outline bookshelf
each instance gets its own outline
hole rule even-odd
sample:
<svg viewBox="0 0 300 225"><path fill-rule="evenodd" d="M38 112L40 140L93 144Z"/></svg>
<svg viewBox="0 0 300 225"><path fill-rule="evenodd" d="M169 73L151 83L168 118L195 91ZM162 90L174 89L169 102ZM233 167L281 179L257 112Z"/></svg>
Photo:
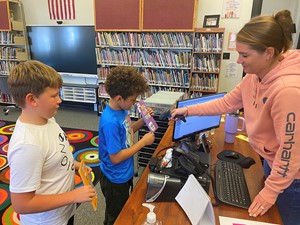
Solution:
<svg viewBox="0 0 300 225"><path fill-rule="evenodd" d="M220 73L222 52L223 50L223 39L225 28L196 28L194 34L194 41L192 55L192 61L190 82L190 86L189 93L190 97L198 97L204 94L214 93L218 92L219 79Z"/></svg>
<svg viewBox="0 0 300 225"><path fill-rule="evenodd" d="M27 36L25 26L25 20L22 5L20 1L16 0L0 0L0 76L8 76L11 68L20 62L25 61L29 59L29 54ZM9 94L5 92L0 90L1 96L0 103L9 104L14 104L13 100Z"/></svg>
<svg viewBox="0 0 300 225"><path fill-rule="evenodd" d="M148 97L158 91L177 91L184 92L188 98L189 91L191 60L194 32L97 32L96 37L96 54L98 69L97 71L99 83L99 103L100 113L102 109L101 102L106 103L108 98L104 88L104 82L111 68L118 65L127 66L132 66L138 68L147 80L149 85L149 93L144 94Z"/></svg>

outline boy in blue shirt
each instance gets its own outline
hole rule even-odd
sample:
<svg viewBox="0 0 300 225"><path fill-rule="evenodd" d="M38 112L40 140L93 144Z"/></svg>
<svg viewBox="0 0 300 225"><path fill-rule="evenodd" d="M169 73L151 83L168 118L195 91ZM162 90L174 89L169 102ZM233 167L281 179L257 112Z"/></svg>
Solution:
<svg viewBox="0 0 300 225"><path fill-rule="evenodd" d="M128 111L135 103L138 96L147 90L147 81L140 75L136 69L129 67L114 67L111 71L106 80L105 84L105 88L110 97L109 103L102 113L99 125L99 147L100 169L100 185L106 201L105 220L104 225L112 225L115 221L126 202L129 197L129 190L132 185L132 180L134 173L134 164L133 155L146 145L151 145L154 141L155 137L153 133L146 133L138 142L134 144L133 134L143 126L144 121L141 119L132 124ZM153 114L152 108L148 113Z"/></svg>

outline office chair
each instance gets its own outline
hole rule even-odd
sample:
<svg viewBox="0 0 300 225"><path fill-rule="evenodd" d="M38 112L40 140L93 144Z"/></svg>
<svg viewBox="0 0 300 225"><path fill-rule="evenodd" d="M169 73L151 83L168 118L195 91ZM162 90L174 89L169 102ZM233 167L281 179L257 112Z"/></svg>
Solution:
<svg viewBox="0 0 300 225"><path fill-rule="evenodd" d="M3 110L4 114L4 115L8 115L8 111L9 112L11 108L18 108L18 106L14 103L13 102L12 97L10 95L7 82L8 78L8 76L2 75L0 75L0 95L1 93L0 103L4 104L5 106Z"/></svg>

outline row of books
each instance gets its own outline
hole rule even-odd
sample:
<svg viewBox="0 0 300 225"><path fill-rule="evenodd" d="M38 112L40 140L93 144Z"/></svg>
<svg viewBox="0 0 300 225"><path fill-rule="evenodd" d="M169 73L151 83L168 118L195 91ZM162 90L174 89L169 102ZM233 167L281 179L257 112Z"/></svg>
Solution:
<svg viewBox="0 0 300 225"><path fill-rule="evenodd" d="M109 96L106 91L104 84L99 84L98 87L98 96L99 96L103 98L109 98Z"/></svg>
<svg viewBox="0 0 300 225"><path fill-rule="evenodd" d="M99 67L97 68L98 82L103 83L104 83L109 73L110 73L111 67Z"/></svg>
<svg viewBox="0 0 300 225"><path fill-rule="evenodd" d="M1 92L1 89L0 92L0 103L4 103L15 104L15 103L12 97L10 96L12 95L5 94Z"/></svg>
<svg viewBox="0 0 300 225"><path fill-rule="evenodd" d="M214 74L193 74L191 82L191 89L200 91L203 90L213 91L217 91L218 83L218 75Z"/></svg>
<svg viewBox="0 0 300 225"><path fill-rule="evenodd" d="M190 52L180 51L179 52L175 51L166 51L162 50L148 51L144 49L139 49L135 50L129 49L104 49L96 48L96 56L98 64L121 65L143 66L168 67L172 68L183 67L189 67L190 63L190 59L191 55Z"/></svg>
<svg viewBox="0 0 300 225"><path fill-rule="evenodd" d="M16 48L8 47L0 47L0 59L17 59L16 52Z"/></svg>
<svg viewBox="0 0 300 225"><path fill-rule="evenodd" d="M10 71L12 68L13 67L19 63L16 61L0 61L0 75L8 75Z"/></svg>
<svg viewBox="0 0 300 225"><path fill-rule="evenodd" d="M203 96L202 92L197 91L193 91L190 96L190 98L195 98Z"/></svg>
<svg viewBox="0 0 300 225"><path fill-rule="evenodd" d="M193 60L193 70L197 71L212 72L219 72L220 66L220 56L219 56L211 54L209 55L194 55Z"/></svg>
<svg viewBox="0 0 300 225"><path fill-rule="evenodd" d="M139 97L142 99L143 99L147 98L151 96L155 93L159 91L166 91L181 92L185 93L184 96L186 98L188 98L188 89L186 88L175 87L159 86L149 86L149 87L148 91L141 96ZM98 93L99 98L100 96L100 100L105 99L108 101L109 97L105 89L104 84L99 84Z"/></svg>
<svg viewBox="0 0 300 225"><path fill-rule="evenodd" d="M145 77L149 84L164 85L175 86L179 86L184 88L188 88L189 86L189 79L190 75L188 70L161 70L145 69L141 74Z"/></svg>
<svg viewBox="0 0 300 225"><path fill-rule="evenodd" d="M15 34L11 32L4 31L0 31L0 44L14 44L14 36Z"/></svg>
<svg viewBox="0 0 300 225"><path fill-rule="evenodd" d="M222 51L223 41L223 33L205 34L200 33L196 33L195 38L194 47L194 51L197 52L220 52Z"/></svg>
<svg viewBox="0 0 300 225"><path fill-rule="evenodd" d="M190 78L189 70L183 70L161 69L155 69L143 68L139 68L140 71L141 69L141 74L143 75L150 85L162 85L177 86L187 88L189 87L189 76ZM111 68L101 67L100 66L97 70L99 83L104 83L109 73Z"/></svg>
<svg viewBox="0 0 300 225"><path fill-rule="evenodd" d="M192 48L193 38L193 33L168 33L164 32L152 33L124 32L97 32L96 41L97 46L118 46L137 47L141 48L142 47L152 47L157 48L161 47L162 48L166 47L175 48Z"/></svg>

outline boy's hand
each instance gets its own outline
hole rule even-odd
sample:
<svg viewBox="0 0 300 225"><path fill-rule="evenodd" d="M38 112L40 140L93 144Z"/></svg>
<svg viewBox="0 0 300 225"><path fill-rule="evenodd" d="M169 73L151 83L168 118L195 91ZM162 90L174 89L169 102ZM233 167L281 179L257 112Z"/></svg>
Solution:
<svg viewBox="0 0 300 225"><path fill-rule="evenodd" d="M154 133L148 132L150 133L145 134L141 140L142 140L145 145L150 145L154 142L155 138L155 137Z"/></svg>
<svg viewBox="0 0 300 225"><path fill-rule="evenodd" d="M87 169L89 174L92 172L92 168L88 166L86 166Z"/></svg>
<svg viewBox="0 0 300 225"><path fill-rule="evenodd" d="M96 196L96 192L95 188L90 185L86 185L75 189L72 191L74 194L74 202L77 203L81 203L91 201L94 196Z"/></svg>
<svg viewBox="0 0 300 225"><path fill-rule="evenodd" d="M154 116L154 112L152 108L148 107L147 110L149 114L153 117Z"/></svg>

